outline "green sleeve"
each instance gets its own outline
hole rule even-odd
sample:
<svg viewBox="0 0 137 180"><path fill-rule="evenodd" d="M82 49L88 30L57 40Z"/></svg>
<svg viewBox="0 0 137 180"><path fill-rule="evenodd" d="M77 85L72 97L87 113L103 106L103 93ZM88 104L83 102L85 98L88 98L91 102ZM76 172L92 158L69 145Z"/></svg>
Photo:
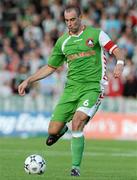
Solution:
<svg viewBox="0 0 137 180"><path fill-rule="evenodd" d="M48 60L48 65L56 68L61 67L59 66L63 65L64 61L65 61L65 57L63 53L62 52L61 48L61 44L60 40L58 40L55 45L52 51L51 55Z"/></svg>

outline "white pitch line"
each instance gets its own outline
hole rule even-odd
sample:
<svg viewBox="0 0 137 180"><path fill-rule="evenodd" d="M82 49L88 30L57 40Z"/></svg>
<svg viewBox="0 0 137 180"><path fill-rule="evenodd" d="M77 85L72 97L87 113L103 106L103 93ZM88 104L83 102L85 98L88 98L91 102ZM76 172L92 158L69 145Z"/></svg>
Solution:
<svg viewBox="0 0 137 180"><path fill-rule="evenodd" d="M104 153L97 153L87 152L86 151L85 156L108 156L121 157L137 157L137 152L135 153L114 153L116 152L112 153L108 153L110 152Z"/></svg>
<svg viewBox="0 0 137 180"><path fill-rule="evenodd" d="M84 152L84 156L107 156L112 157L110 156L117 157L137 157L137 151L125 152L110 152L106 151L108 152ZM53 151L51 150L50 152L45 150L39 151L35 151L37 152L32 151L32 153L39 153L49 156L69 156L71 155L71 151ZM6 149L0 149L1 154L4 150L4 153L18 154L23 153L30 153L30 151L28 150L18 150L14 151Z"/></svg>
<svg viewBox="0 0 137 180"><path fill-rule="evenodd" d="M137 153L103 153L97 152L99 153L90 152L86 152L85 151L84 156L106 156L121 157L137 157ZM69 152L58 152L54 151L53 153L52 150L49 154L49 152L45 152L46 155L53 156L67 156L72 154Z"/></svg>

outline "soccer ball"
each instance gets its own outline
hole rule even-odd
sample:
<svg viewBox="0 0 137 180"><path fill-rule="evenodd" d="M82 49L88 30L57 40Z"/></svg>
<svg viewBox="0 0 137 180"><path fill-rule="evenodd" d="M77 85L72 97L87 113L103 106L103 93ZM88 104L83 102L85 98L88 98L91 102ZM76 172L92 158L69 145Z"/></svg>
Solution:
<svg viewBox="0 0 137 180"><path fill-rule="evenodd" d="M37 154L33 154L29 156L25 159L24 165L24 169L26 173L31 174L38 174L40 175L44 173L46 169L46 162L43 157Z"/></svg>

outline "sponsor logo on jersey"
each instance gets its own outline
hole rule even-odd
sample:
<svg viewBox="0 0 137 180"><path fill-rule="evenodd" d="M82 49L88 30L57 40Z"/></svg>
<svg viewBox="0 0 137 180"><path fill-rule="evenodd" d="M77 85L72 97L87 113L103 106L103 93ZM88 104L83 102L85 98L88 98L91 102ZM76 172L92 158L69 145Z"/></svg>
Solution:
<svg viewBox="0 0 137 180"><path fill-rule="evenodd" d="M93 39L92 38L88 38L86 41L86 45L89 47L93 47L94 45Z"/></svg>
<svg viewBox="0 0 137 180"><path fill-rule="evenodd" d="M67 58L68 62L70 60L74 60L79 58L84 57L94 56L96 54L94 50L86 52L81 52L76 54L68 55Z"/></svg>

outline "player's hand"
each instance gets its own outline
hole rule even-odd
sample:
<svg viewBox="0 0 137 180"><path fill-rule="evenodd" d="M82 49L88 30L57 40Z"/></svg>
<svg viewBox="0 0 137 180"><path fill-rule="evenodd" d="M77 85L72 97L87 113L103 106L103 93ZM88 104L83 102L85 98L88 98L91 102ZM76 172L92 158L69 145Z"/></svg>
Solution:
<svg viewBox="0 0 137 180"><path fill-rule="evenodd" d="M116 64L115 68L114 69L114 77L116 78L120 78L120 77L122 74L124 67L124 65L122 64Z"/></svg>
<svg viewBox="0 0 137 180"><path fill-rule="evenodd" d="M28 86L29 84L28 80L26 80L22 82L18 87L18 92L20 96L24 96L26 94L25 90Z"/></svg>

